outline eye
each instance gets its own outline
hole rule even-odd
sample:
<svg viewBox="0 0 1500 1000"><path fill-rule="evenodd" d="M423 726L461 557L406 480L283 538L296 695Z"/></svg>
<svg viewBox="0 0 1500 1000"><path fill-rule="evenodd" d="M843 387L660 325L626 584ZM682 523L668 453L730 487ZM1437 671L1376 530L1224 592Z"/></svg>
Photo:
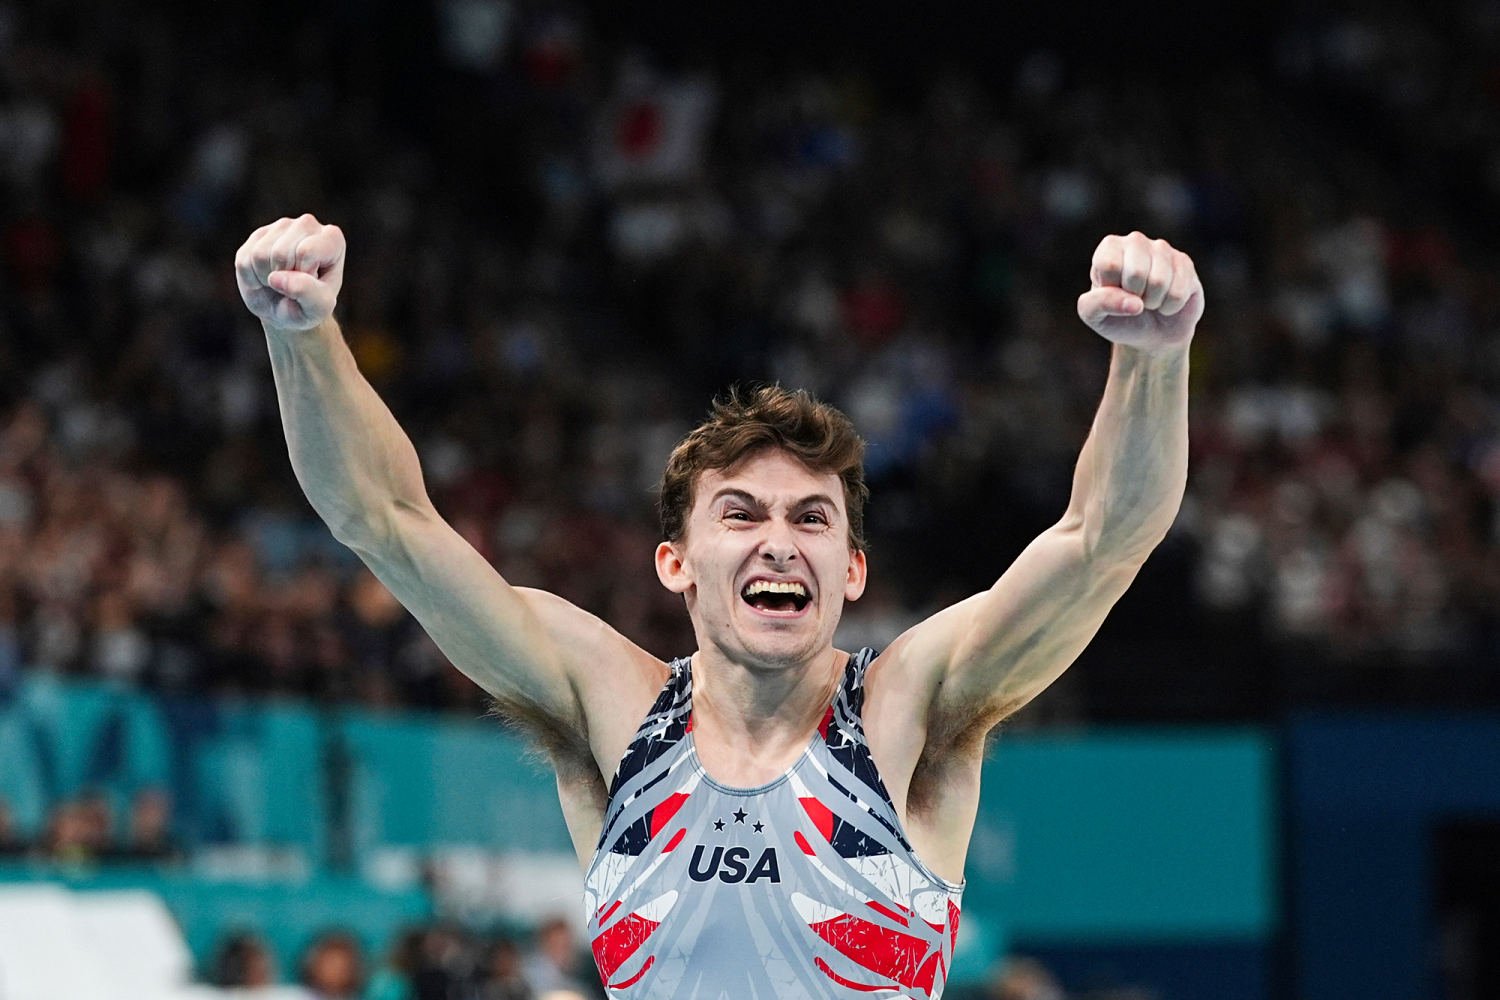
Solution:
<svg viewBox="0 0 1500 1000"><path fill-rule="evenodd" d="M804 514L800 519L801 523L819 525L828 525L828 520L821 512L812 511Z"/></svg>
<svg viewBox="0 0 1500 1000"><path fill-rule="evenodd" d="M747 511L740 509L729 509L724 514L724 519L736 521L747 522L751 520L750 516Z"/></svg>

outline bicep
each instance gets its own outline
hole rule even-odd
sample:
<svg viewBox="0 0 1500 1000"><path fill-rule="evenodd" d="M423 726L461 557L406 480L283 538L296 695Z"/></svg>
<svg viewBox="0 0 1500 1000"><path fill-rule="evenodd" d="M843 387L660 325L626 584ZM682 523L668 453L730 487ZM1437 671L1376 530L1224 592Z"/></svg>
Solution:
<svg viewBox="0 0 1500 1000"><path fill-rule="evenodd" d="M392 516L378 543L354 548L376 576L415 617L454 666L502 703L525 705L577 733L584 729L580 696L577 689L577 662L634 646L595 617L554 595L512 587L463 537L430 508L403 511Z"/></svg>
<svg viewBox="0 0 1500 1000"><path fill-rule="evenodd" d="M986 722L985 730L1024 705L1059 677L1084 649L1140 569L1141 560L1108 558L1089 553L1082 527L1065 521L1038 535L991 588L950 607L908 630L889 650L904 666L903 672L927 680L933 715L961 728L973 722Z"/></svg>

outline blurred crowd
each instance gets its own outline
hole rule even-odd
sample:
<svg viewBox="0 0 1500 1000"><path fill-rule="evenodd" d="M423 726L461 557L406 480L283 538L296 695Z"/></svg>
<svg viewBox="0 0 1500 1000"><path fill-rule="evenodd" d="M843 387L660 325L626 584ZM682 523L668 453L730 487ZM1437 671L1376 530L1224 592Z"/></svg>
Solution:
<svg viewBox="0 0 1500 1000"><path fill-rule="evenodd" d="M685 614L652 576L652 488L669 448L732 380L779 378L843 406L869 440L873 588L848 614L841 642L882 644L924 613L989 584L1030 538L1058 516L1102 386L1109 351L1073 313L1098 238L1136 228L1169 239L1196 259L1209 302L1194 350L1193 459L1189 495L1175 531L1094 647L1030 718L1267 717L1303 698L1500 698L1500 279L1491 232L1500 200L1500 4L1380 4L1289 19L1193 82L1096 71L1064 49L1027 51L1000 68L955 65L896 91L856 56L797 66L752 50L713 60L630 45L585 6L540 0L442 0L420 5L326 5L316 18L263 9L46 0L0 4L0 694L34 670L180 690L257 692L476 710L483 702L376 581L314 521L287 464L263 340L232 283L233 251L257 225L307 211L344 227L350 247L339 317L361 367L415 440L438 509L513 582L558 591L664 657L692 648Z"/></svg>
<svg viewBox="0 0 1500 1000"><path fill-rule="evenodd" d="M283 968L268 940L251 929L232 932L221 941L204 978L213 985L244 990L253 998L256 989L294 980L305 988L310 1000L584 1000L605 996L585 949L567 920L554 919L543 922L531 934L481 934L445 920L411 927L399 934L383 957L370 955L357 936L333 927L309 942L292 976ZM1071 995L1083 1000L1155 1000L1152 991L1126 988L1067 994L1056 976L1036 959L1011 955L998 962L988 977L947 991L958 1000L1066 1000Z"/></svg>
<svg viewBox="0 0 1500 1000"><path fill-rule="evenodd" d="M358 937L337 928L318 935L305 949L294 975L287 976L267 939L250 929L233 932L221 942L205 978L214 985L253 991L289 980L302 984L311 1000L583 1000L604 995L598 979L568 922L557 919L545 922L526 938L526 949L515 935L479 935L461 926L445 922L413 927L399 934L382 960L372 960Z"/></svg>
<svg viewBox="0 0 1500 1000"><path fill-rule="evenodd" d="M147 786L131 796L123 821L117 817L113 796L102 790L89 790L73 798L63 798L51 803L44 826L37 838L28 837L15 820L9 803L0 796L0 863L19 860L43 861L70 868L88 867L99 863L172 864L182 860L185 852L173 834L171 798L164 789Z"/></svg>

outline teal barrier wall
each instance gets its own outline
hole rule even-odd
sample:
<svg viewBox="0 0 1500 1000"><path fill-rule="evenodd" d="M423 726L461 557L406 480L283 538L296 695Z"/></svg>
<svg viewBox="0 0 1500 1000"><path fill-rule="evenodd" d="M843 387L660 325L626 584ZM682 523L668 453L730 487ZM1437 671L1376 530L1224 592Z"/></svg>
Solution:
<svg viewBox="0 0 1500 1000"><path fill-rule="evenodd" d="M189 844L247 842L288 845L303 851L313 860L323 857L327 820L322 747L330 730L326 719L305 705L157 697L100 683L62 682L44 675L32 675L0 710L0 793L12 805L19 829L35 836L44 829L48 804L92 789L104 793L123 818L131 795L143 788L166 788L175 800L177 835Z"/></svg>
<svg viewBox="0 0 1500 1000"><path fill-rule="evenodd" d="M1261 939L1275 926L1277 873L1273 748L1269 736L1255 731L1173 732L1155 729L1070 736L1028 736L1002 740L986 764L980 814L967 872L973 905L1004 915L1011 936L1033 942L1150 940Z"/></svg>
<svg viewBox="0 0 1500 1000"><path fill-rule="evenodd" d="M87 788L125 789L170 782L170 735L157 701L137 694L120 694L103 685L67 684L45 676L34 676L19 688L10 704L0 707L0 793L11 805L22 830L39 830L44 822L47 803L59 797L72 796Z"/></svg>
<svg viewBox="0 0 1500 1000"><path fill-rule="evenodd" d="M132 793L146 787L168 788L175 802L177 833L189 845L245 842L296 847L314 864L327 860L332 787L344 785L355 862L376 847L463 843L515 850L569 850L552 775L518 739L490 720L313 708L299 704L153 697L131 690L33 676L0 712L0 796L10 803L20 829L35 837L44 829L48 803L94 789L106 793L122 818ZM341 771L329 771L335 760L347 763Z"/></svg>
<svg viewBox="0 0 1500 1000"><path fill-rule="evenodd" d="M362 855L382 845L479 844L507 850L571 852L552 773L519 739L491 720L462 721L432 717L380 717L350 713L340 724L351 762L351 814L356 851Z"/></svg>

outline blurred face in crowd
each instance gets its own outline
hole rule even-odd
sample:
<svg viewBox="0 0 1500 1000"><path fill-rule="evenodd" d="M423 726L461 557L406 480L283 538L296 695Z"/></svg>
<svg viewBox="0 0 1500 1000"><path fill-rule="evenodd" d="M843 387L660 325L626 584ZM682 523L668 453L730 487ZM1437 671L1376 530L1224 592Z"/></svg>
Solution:
<svg viewBox="0 0 1500 1000"><path fill-rule="evenodd" d="M361 986L362 973L360 956L352 939L340 935L324 939L317 944L308 958L306 966L306 985L321 998L341 998L357 996Z"/></svg>
<svg viewBox="0 0 1500 1000"><path fill-rule="evenodd" d="M657 551L658 575L669 590L684 594L701 649L715 648L734 661L775 668L805 664L830 647L845 601L857 599L864 590L866 565L864 553L851 549L843 487L837 474L817 474L781 450L767 449L753 454L730 470L711 470L699 476L684 535L676 542L662 542Z"/></svg>
<svg viewBox="0 0 1500 1000"><path fill-rule="evenodd" d="M570 969L575 962L577 949L572 931L566 923L560 920L552 920L539 929L538 950L543 954L557 967L564 970Z"/></svg>
<svg viewBox="0 0 1500 1000"><path fill-rule="evenodd" d="M488 954L488 974L492 979L504 982L515 980L521 976L522 963L519 949L514 942L507 940L496 941Z"/></svg>
<svg viewBox="0 0 1500 1000"><path fill-rule="evenodd" d="M159 789L146 789L138 793L132 803L131 818L131 830L132 838L138 841L153 841L161 839L167 835L170 824L170 801L166 793Z"/></svg>
<svg viewBox="0 0 1500 1000"><path fill-rule="evenodd" d="M1064 996L1056 980L1048 970L1033 960L1027 959L1010 960L1004 972L992 990L998 1000L1064 1000Z"/></svg>
<svg viewBox="0 0 1500 1000"><path fill-rule="evenodd" d="M273 986L277 980L277 973L273 956L267 943L252 931L235 932L225 943L216 960L213 980L215 985L227 987L250 988Z"/></svg>
<svg viewBox="0 0 1500 1000"><path fill-rule="evenodd" d="M91 825L83 807L79 803L66 801L54 806L49 816L46 838L46 847L53 855L68 855L89 850Z"/></svg>
<svg viewBox="0 0 1500 1000"><path fill-rule="evenodd" d="M102 792L87 792L78 802L78 814L84 826L86 839L93 847L100 848L107 845L114 831L114 817L112 805Z"/></svg>
<svg viewBox="0 0 1500 1000"><path fill-rule="evenodd" d="M276 970L269 949L257 941L254 947L248 948L244 957L243 980L239 985L250 988L267 987L276 985Z"/></svg>

